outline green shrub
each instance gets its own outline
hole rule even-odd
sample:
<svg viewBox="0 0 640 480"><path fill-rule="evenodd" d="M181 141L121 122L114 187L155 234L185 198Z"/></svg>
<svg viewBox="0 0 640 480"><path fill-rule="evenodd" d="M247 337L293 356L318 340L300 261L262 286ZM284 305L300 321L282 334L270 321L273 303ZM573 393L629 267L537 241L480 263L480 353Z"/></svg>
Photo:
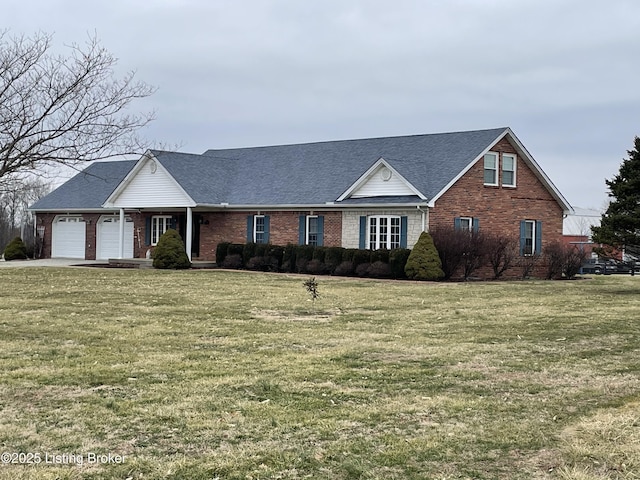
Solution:
<svg viewBox="0 0 640 480"><path fill-rule="evenodd" d="M284 248L281 267L284 272L294 273L296 268L297 252L297 245L291 244L287 244Z"/></svg>
<svg viewBox="0 0 640 480"><path fill-rule="evenodd" d="M9 261L19 259L28 259L26 246L20 237L15 237L6 247L4 251L4 260Z"/></svg>
<svg viewBox="0 0 640 480"><path fill-rule="evenodd" d="M228 254L228 250L230 245L232 245L228 242L222 242L217 245L216 250L216 261L217 265L221 266L224 262L225 258Z"/></svg>
<svg viewBox="0 0 640 480"><path fill-rule="evenodd" d="M153 267L160 269L187 269L191 267L191 263L186 253L184 244L180 236L176 230L172 229L168 229L160 238L153 252Z"/></svg>
<svg viewBox="0 0 640 480"><path fill-rule="evenodd" d="M401 248L390 250L389 259L389 265L391 270L391 274L392 278L401 279L406 278L405 269L406 264L409 256L412 250Z"/></svg>
<svg viewBox="0 0 640 480"><path fill-rule="evenodd" d="M335 270L342 262L344 249L341 247L327 247L324 262L328 270L332 275Z"/></svg>
<svg viewBox="0 0 640 480"><path fill-rule="evenodd" d="M390 251L386 249L379 249L377 250L371 251L370 257L370 261L371 263L380 262L388 264L389 262L390 255Z"/></svg>
<svg viewBox="0 0 640 480"><path fill-rule="evenodd" d="M255 257L256 256L256 252L257 244L253 243L246 243L242 251L243 265L246 266L251 258Z"/></svg>
<svg viewBox="0 0 640 480"><path fill-rule="evenodd" d="M370 263L371 257L371 250L359 250L359 249L354 252L352 259L353 264L355 269L360 265L366 263Z"/></svg>
<svg viewBox="0 0 640 480"><path fill-rule="evenodd" d="M407 260L405 268L405 273L409 279L432 281L442 279L444 276L441 266L441 261L430 233L423 232L416 243Z"/></svg>

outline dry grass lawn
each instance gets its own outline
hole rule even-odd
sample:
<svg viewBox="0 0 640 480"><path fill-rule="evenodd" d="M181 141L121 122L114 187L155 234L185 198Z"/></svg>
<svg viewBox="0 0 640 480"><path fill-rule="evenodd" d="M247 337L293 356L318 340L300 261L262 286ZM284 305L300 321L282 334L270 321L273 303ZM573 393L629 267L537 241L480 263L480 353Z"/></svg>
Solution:
<svg viewBox="0 0 640 480"><path fill-rule="evenodd" d="M473 479L640 479L640 277L610 276L567 282L541 281L441 284L318 278L321 297L313 304L302 284L306 277L215 271L178 272L84 268L22 268L0 270L0 454L0 479Z"/></svg>

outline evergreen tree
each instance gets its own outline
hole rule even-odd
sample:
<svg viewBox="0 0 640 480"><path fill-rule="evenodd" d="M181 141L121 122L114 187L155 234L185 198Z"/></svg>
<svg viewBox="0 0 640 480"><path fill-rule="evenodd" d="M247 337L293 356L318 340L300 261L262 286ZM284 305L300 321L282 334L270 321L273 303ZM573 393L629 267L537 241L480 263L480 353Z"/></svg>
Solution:
<svg viewBox="0 0 640 480"><path fill-rule="evenodd" d="M627 253L637 257L640 253L640 137L636 137L634 143L634 149L628 151L629 158L623 160L618 174L611 180L605 180L610 191L609 196L613 198L607 210L603 215L600 227L592 226L593 241L618 248L624 248Z"/></svg>
<svg viewBox="0 0 640 480"><path fill-rule="evenodd" d="M444 276L441 266L441 261L431 236L428 232L423 232L409 255L405 268L405 273L409 279L433 281L442 279Z"/></svg>

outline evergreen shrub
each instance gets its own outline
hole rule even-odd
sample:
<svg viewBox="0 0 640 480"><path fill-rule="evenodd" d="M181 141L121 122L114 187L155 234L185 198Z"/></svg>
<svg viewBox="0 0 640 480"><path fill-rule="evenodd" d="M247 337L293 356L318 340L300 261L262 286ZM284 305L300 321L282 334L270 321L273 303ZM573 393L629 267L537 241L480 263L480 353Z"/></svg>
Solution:
<svg viewBox="0 0 640 480"><path fill-rule="evenodd" d="M20 237L16 237L5 247L4 254L4 260L9 261L19 259L28 259L26 246Z"/></svg>
<svg viewBox="0 0 640 480"><path fill-rule="evenodd" d="M441 267L441 261L431 236L428 232L423 232L409 255L405 269L405 273L409 279L430 281L439 280L445 277Z"/></svg>
<svg viewBox="0 0 640 480"><path fill-rule="evenodd" d="M184 244L180 236L176 230L172 229L168 229L160 238L153 252L153 267L160 269L187 269L191 267L191 263L186 253Z"/></svg>

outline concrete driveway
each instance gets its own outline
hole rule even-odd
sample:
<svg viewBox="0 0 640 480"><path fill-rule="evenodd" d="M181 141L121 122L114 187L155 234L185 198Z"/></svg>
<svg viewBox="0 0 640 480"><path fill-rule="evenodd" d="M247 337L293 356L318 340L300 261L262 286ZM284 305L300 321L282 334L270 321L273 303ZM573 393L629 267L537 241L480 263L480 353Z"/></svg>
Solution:
<svg viewBox="0 0 640 480"><path fill-rule="evenodd" d="M78 266L83 265L105 263L103 262L92 260L72 259L54 258L56 259L16 260L10 261L0 260L0 268L10 268L39 267L53 267Z"/></svg>

